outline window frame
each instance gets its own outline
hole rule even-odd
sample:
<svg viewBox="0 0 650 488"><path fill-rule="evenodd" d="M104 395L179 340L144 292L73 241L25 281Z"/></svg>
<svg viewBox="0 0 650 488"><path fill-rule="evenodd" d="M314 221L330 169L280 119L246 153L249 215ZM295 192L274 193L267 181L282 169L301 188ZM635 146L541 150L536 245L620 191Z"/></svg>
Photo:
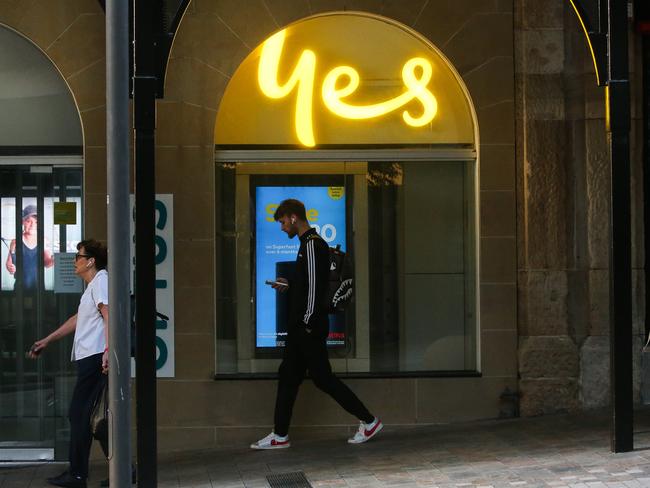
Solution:
<svg viewBox="0 0 650 488"><path fill-rule="evenodd" d="M464 162L473 164L474 174L474 232L473 236L474 258L474 302L475 332L474 336L475 358L476 369L433 371L410 371L376 372L345 369L341 372L339 362L346 363L348 358L331 358L332 365L336 374L344 378L361 378L476 377L481 376L480 271L480 168L478 151L465 147L442 147L395 149L331 149L317 150L281 149L261 150L254 148L221 148L216 145L214 161L216 172L216 165L226 163L243 163L250 164L280 162L298 165L305 162L329 164L333 163L407 162ZM220 300L215 300L215 380L252 379L276 379L278 374L267 371L278 367L281 360L277 358L257 358L254 345L250 347L253 331L241 334L240 315L243 320L242 311L237 311L237 370L241 369L240 348L250 349L250 358L246 359L250 366L250 371L219 372L217 321L219 316L217 308ZM237 283L237 289L241 286L249 290L251 277L246 274L242 284ZM365 310L356 310L358 324L360 315ZM241 224L250 229L250 222L246 221ZM218 195L219 190L215 187L215 200ZM257 368L262 365L265 371L261 372ZM219 230L215 227L215 241ZM238 296L244 291L239 290Z"/></svg>

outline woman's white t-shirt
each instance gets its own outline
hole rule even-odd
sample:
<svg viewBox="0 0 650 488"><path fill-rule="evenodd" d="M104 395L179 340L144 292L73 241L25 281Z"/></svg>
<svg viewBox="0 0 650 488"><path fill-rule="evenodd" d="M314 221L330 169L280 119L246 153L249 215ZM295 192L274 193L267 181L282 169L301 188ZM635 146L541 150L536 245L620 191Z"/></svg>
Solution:
<svg viewBox="0 0 650 488"><path fill-rule="evenodd" d="M76 361L100 353L104 352L106 345L104 326L104 321L99 309L100 304L108 305L108 273L104 270L100 270L89 283L80 300L77 316L77 321L72 351L71 360Z"/></svg>

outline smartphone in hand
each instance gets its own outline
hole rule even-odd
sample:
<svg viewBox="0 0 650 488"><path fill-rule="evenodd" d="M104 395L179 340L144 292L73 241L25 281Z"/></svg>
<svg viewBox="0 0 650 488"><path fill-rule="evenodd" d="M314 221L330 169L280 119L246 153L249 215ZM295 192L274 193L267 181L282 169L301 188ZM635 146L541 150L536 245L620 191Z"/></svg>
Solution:
<svg viewBox="0 0 650 488"><path fill-rule="evenodd" d="M276 285L286 287L290 286L287 283L278 281L265 280L265 284L270 285Z"/></svg>

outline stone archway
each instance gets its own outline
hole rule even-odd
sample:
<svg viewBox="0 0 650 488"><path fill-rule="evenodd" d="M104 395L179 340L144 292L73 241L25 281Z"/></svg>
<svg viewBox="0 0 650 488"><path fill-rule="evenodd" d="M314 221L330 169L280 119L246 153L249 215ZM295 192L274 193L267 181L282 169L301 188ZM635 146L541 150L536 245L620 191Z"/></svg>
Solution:
<svg viewBox="0 0 650 488"><path fill-rule="evenodd" d="M481 206L487 210L481 222L482 290L486 305L482 312L490 324L481 333L481 347L487 351L506 343L508 361L493 361L485 366L480 388L487 395L496 397L503 390L506 377L516 377L516 264L515 197L514 58L511 2L495 2L478 6L471 0L444 3L421 0L379 2L364 0L252 0L246 2L193 0L185 12L173 44L166 74L165 98L157 103L157 192L175 194L175 249L181 250L176 257L176 267L185 271L176 275L175 291L177 299L185 306L176 313L176 380L172 383L160 382L160 395L179 400L159 408L161 444L207 446L215 444L214 430L207 429L201 438L194 429L191 442L187 436L192 425L205 425L215 429L232 426L232 411L239 411L244 418L254 400L246 390L233 383L212 382L214 359L215 287L211 270L215 268L215 240L214 127L221 98L233 73L251 51L274 32L294 21L327 11L357 10L395 19L418 32L441 49L460 74L473 100L481 132L481 165L485 174L481 181ZM193 398L204 398L216 406L219 398L230 398L228 408L197 406ZM258 390L272 392L273 384L260 382ZM511 219L502 219L502 209L511 209ZM422 421L435 418L434 412L423 412ZM180 418L171 412L186 411ZM506 330L496 324L508 324Z"/></svg>
<svg viewBox="0 0 650 488"><path fill-rule="evenodd" d="M86 222L86 232L101 239L105 239L106 227L106 182L105 77L105 18L98 2L78 0L57 4L43 0L31 1L20 0L11 2L6 1L0 2L0 22L27 38L47 56L59 72L70 90L80 116L83 135L85 201L86 215L93 215L93 219Z"/></svg>

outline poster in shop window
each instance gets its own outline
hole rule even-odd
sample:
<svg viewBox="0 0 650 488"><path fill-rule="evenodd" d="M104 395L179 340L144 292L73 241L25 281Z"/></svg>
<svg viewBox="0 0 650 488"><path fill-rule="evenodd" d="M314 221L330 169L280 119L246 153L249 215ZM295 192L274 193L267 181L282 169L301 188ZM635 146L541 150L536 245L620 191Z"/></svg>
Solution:
<svg viewBox="0 0 650 488"><path fill-rule="evenodd" d="M68 292L78 293L82 284L79 278L74 290L70 288L64 291L57 287L57 277L59 258L67 253L77 253L76 245L81 239L81 198L68 196L66 204L74 206L74 215L75 223L65 225L67 242L60 241L60 224L54 220L54 209L59 203L59 197L25 197L21 198L9 197L1 197L0 202L0 291L20 291L29 294L41 291ZM42 241L38 239L39 226L42 226Z"/></svg>
<svg viewBox="0 0 650 488"><path fill-rule="evenodd" d="M281 231L279 223L274 220L273 215L281 201L290 198L298 199L305 204L308 222L332 248L341 245L341 250L346 251L346 199L343 187L313 186L258 186L255 190L255 300L256 346L260 348L272 348L284 346L287 332L288 306L288 293L279 293L264 282L279 277L291 277L300 243L298 236L290 240L286 233ZM330 347L345 344L345 332L344 319L339 315L330 315L330 330L327 342Z"/></svg>

